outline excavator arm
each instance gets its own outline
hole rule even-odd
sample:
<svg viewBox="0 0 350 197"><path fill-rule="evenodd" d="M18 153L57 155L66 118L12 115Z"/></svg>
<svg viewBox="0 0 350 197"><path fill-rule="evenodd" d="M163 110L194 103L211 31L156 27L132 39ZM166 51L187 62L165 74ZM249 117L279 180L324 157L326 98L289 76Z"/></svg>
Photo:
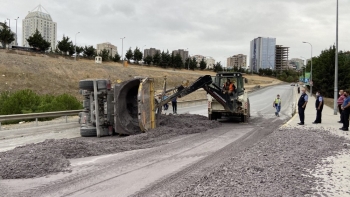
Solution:
<svg viewBox="0 0 350 197"><path fill-rule="evenodd" d="M209 94L219 102L225 109L226 110L232 112L233 110L233 106L231 102L230 101L230 97L228 94L224 94L220 88L215 84L214 84L210 75L207 75L200 77L194 82L189 86L187 87L182 86L182 85L172 89L175 93L171 95L165 99L160 101L156 107L160 108L165 104L169 102L173 99L179 97L183 97L194 92L195 91L201 88L202 88Z"/></svg>

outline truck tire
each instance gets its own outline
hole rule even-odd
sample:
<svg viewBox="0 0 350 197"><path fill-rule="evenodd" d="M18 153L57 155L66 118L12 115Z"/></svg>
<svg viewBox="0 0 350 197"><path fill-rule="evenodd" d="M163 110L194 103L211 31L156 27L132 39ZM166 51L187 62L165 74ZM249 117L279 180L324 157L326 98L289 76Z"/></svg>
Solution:
<svg viewBox="0 0 350 197"><path fill-rule="evenodd" d="M94 89L93 80L82 80L80 81L79 82L79 89L91 91L95 90ZM106 89L107 87L107 80L102 79L100 80L95 80L97 81L97 85L98 89Z"/></svg>
<svg viewBox="0 0 350 197"><path fill-rule="evenodd" d="M248 122L248 115L243 115L242 113L241 118L241 122L245 122L244 123Z"/></svg>
<svg viewBox="0 0 350 197"><path fill-rule="evenodd" d="M80 129L80 133L82 137L95 137L97 136L97 132L96 128L92 127L87 127L89 128L82 128Z"/></svg>

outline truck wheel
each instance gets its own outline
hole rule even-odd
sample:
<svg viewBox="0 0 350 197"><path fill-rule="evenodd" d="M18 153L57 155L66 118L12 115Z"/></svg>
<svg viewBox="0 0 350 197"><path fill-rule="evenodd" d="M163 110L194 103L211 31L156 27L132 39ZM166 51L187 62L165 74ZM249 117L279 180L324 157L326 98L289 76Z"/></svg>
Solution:
<svg viewBox="0 0 350 197"><path fill-rule="evenodd" d="M97 135L97 133L96 128L92 127L88 127L90 128L82 128L80 129L80 133L82 137L96 137Z"/></svg>

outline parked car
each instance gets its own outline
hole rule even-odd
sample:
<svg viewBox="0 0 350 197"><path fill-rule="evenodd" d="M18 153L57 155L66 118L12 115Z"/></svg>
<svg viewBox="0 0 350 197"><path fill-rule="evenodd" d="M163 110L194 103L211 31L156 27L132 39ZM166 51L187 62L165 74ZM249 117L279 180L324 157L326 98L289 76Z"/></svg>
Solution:
<svg viewBox="0 0 350 197"><path fill-rule="evenodd" d="M295 83L291 83L291 86L295 86Z"/></svg>

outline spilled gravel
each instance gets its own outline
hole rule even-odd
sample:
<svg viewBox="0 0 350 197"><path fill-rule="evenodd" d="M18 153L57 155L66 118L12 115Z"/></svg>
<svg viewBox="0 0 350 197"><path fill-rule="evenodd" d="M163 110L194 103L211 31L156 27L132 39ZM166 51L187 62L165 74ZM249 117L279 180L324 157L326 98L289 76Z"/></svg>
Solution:
<svg viewBox="0 0 350 197"><path fill-rule="evenodd" d="M210 121L204 116L186 114L176 116L170 115L161 117L160 126L146 133L126 137L122 137L84 138L49 140L40 143L21 146L9 151L0 153L0 179L14 179L40 177L53 173L68 171L70 163L68 159L95 156L151 147L159 145L161 140L180 135L203 132L209 129L219 127L221 123L214 121Z"/></svg>
<svg viewBox="0 0 350 197"><path fill-rule="evenodd" d="M227 161L213 170L191 185L179 192L174 196L306 196L314 196L317 191L311 188L316 188L320 178L311 175L310 171L315 171L317 166L327 165L323 159L340 153L350 147L345 144L350 142L342 137L335 136L326 131L318 130L294 128L287 129L285 128L276 131L259 142L252 147L241 152L235 157L231 158Z"/></svg>

